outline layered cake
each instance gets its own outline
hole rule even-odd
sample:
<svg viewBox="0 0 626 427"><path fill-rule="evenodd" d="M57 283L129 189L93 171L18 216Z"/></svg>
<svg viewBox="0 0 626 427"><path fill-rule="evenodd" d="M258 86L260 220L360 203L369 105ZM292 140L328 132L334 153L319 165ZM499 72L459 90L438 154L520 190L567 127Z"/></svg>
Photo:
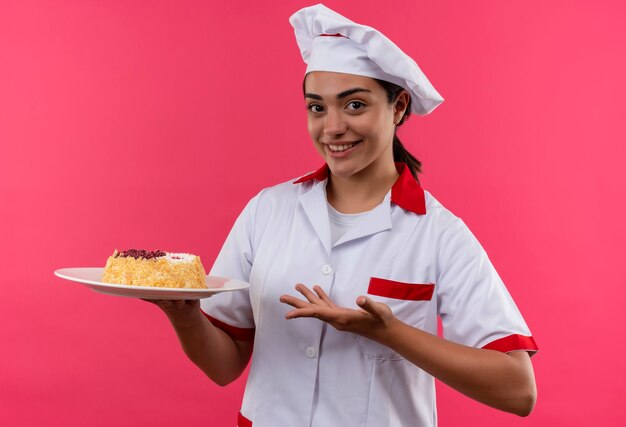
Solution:
<svg viewBox="0 0 626 427"><path fill-rule="evenodd" d="M153 251L131 249L122 252L114 251L113 255L108 258L104 271L102 281L106 283L168 288L206 288L206 274L199 257L193 254L164 252L159 250Z"/></svg>

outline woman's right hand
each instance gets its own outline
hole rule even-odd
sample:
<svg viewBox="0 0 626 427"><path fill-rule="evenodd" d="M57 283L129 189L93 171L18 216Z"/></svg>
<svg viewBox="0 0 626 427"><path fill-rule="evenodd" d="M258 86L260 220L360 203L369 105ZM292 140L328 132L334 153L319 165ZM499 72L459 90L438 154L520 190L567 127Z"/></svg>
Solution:
<svg viewBox="0 0 626 427"><path fill-rule="evenodd" d="M236 341L226 332L212 324L205 316L201 309L199 300L155 300L145 299L143 300L156 305L166 314L175 330L185 354L210 378L216 383L223 386L228 384L240 376L249 362L252 352L252 341Z"/></svg>
<svg viewBox="0 0 626 427"><path fill-rule="evenodd" d="M200 300L159 300L143 299L143 300L156 305L164 312L175 327L185 327L193 325L197 321L202 319L203 315L200 309Z"/></svg>

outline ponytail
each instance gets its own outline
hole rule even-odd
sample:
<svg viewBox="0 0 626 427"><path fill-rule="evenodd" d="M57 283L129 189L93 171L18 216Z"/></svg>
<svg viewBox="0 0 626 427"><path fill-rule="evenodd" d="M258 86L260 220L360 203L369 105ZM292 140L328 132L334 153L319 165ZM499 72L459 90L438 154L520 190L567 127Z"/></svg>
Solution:
<svg viewBox="0 0 626 427"><path fill-rule="evenodd" d="M409 170L419 184L418 174L422 172L421 167L421 162L410 153L403 145L399 138L394 133L393 146L393 154L394 162L398 162L405 163L409 169Z"/></svg>
<svg viewBox="0 0 626 427"><path fill-rule="evenodd" d="M405 148L400 140L394 131L393 148L393 152L394 162L398 162L405 163L412 175L419 184L418 174L422 172L421 167L421 162L416 158ZM397 97L404 89L400 86L383 80L375 79L385 90L388 96L388 102L393 103ZM397 125L396 129L403 124L410 114L411 108L411 98L409 98L408 104L403 116Z"/></svg>

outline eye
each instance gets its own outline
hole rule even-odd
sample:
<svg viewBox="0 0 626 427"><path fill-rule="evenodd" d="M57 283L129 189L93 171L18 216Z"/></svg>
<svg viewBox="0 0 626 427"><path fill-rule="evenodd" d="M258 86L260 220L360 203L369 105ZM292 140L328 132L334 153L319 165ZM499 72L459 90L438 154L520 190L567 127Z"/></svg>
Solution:
<svg viewBox="0 0 626 427"><path fill-rule="evenodd" d="M360 101L352 101L348 103L348 105L349 109L354 111L355 110L359 110L364 108L366 106Z"/></svg>
<svg viewBox="0 0 626 427"><path fill-rule="evenodd" d="M307 107L308 110L313 113L319 113L323 112L323 108L321 105L317 104L309 104Z"/></svg>

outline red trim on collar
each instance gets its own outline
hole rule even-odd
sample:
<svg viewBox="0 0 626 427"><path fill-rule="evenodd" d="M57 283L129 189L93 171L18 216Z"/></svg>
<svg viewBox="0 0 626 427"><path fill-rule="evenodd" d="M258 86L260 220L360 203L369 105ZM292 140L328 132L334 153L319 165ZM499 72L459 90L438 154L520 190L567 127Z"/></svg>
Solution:
<svg viewBox="0 0 626 427"><path fill-rule="evenodd" d="M238 414L237 427L251 427L254 425L253 424L250 420L243 416L243 415L240 410Z"/></svg>
<svg viewBox="0 0 626 427"><path fill-rule="evenodd" d="M328 175L329 169L326 163L323 166L316 171L304 176L300 178L296 181L293 183L296 184L301 183L309 181L313 179L320 181L322 181L328 178Z"/></svg>
<svg viewBox="0 0 626 427"><path fill-rule="evenodd" d="M405 209L421 215L426 214L426 204L424 191L412 175L408 166L404 163L396 163L400 176L392 187L391 200L392 202Z"/></svg>
<svg viewBox="0 0 626 427"><path fill-rule="evenodd" d="M404 209L421 215L426 214L425 198L424 191L412 175L408 166L404 163L396 162L395 165L400 175L392 187L391 192L391 201ZM323 181L328 178L329 169L326 163L321 168L296 180L293 184L297 184L313 180Z"/></svg>

